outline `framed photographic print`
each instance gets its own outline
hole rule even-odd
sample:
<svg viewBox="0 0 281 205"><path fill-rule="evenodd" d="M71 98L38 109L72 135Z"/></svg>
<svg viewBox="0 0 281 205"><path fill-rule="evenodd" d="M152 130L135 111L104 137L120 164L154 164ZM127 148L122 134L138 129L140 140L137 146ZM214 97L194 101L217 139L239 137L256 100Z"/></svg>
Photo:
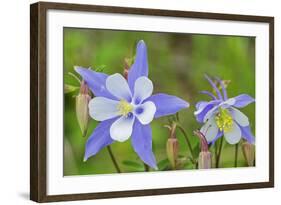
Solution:
<svg viewBox="0 0 281 205"><path fill-rule="evenodd" d="M274 17L272 17L131 8L39 2L31 5L30 33L31 45L30 55L31 67L31 125L30 156L31 161L30 174L30 196L33 201L42 202L183 193L256 188L274 187Z"/></svg>

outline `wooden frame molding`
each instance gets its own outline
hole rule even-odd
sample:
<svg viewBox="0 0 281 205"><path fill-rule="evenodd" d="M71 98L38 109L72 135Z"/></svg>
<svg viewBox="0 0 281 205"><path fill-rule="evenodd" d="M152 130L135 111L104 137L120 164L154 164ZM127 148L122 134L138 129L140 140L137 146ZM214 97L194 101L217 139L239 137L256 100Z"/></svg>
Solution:
<svg viewBox="0 0 281 205"><path fill-rule="evenodd" d="M40 2L30 5L30 78L31 82L30 89L30 199L39 202L44 202L93 199L138 196L168 194L173 194L199 192L259 188L274 187L274 17L240 15L211 13L164 10L102 6L74 4ZM269 24L269 30L270 40L269 44L270 48L269 64L270 82L269 90L270 96L269 137L270 162L269 171L270 176L268 182L254 183L248 183L220 185L174 188L155 189L145 190L138 190L111 192L63 195L47 195L46 189L47 185L46 178L47 173L46 160L46 154L47 118L46 120L47 113L46 104L47 100L46 59L46 14L48 9L65 10L72 11L70 10L89 12L99 12L142 15L163 16L191 18L226 20L237 21L264 22Z"/></svg>

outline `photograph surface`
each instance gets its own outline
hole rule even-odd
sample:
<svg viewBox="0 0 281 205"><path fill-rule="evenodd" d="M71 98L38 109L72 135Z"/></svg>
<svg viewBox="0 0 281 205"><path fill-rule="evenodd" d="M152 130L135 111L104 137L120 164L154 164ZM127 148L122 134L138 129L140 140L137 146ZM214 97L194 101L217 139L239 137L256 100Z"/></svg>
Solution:
<svg viewBox="0 0 281 205"><path fill-rule="evenodd" d="M64 163L63 168L65 176L107 174L138 172L152 172L176 170L188 170L249 167L255 167L255 38L242 36L204 35L198 34L111 30L85 29L65 27L63 31L64 85Z"/></svg>

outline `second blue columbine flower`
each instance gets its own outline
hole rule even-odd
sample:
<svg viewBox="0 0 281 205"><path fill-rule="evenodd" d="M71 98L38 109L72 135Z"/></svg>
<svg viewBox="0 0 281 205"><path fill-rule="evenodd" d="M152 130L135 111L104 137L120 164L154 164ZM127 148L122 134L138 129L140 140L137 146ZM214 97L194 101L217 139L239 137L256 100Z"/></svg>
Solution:
<svg viewBox="0 0 281 205"><path fill-rule="evenodd" d="M144 41L140 41L137 46L137 49L135 61L128 73L128 81L120 74L114 74L109 76L105 74L76 66L76 71L80 74L95 96L89 103L89 112L91 117L100 122L88 140L86 145L85 156L85 160L94 155L102 148L116 141L123 142L127 140L131 137L132 145L135 151L142 160L152 168L157 168L156 161L152 149L152 132L149 123L155 118L164 116L174 114L180 110L189 106L187 102L177 97L165 94L158 94L152 95L153 89L153 83L148 77L148 73L147 50Z"/></svg>
<svg viewBox="0 0 281 205"><path fill-rule="evenodd" d="M214 82L206 75L206 78L214 89L216 96L212 93L207 91L203 91L201 93L209 95L212 99L211 101L201 101L196 104L197 109L194 113L198 122L204 123L200 131L204 134L206 138L209 143L213 143L220 137L224 136L226 140L229 144L235 144L239 142L242 137L250 143L253 144L255 139L251 132L250 125L249 121L247 116L236 108L242 108L255 101L252 97L246 94L242 94L232 98L228 98L225 86L221 80L217 78L218 83L219 83L222 90L222 94Z"/></svg>

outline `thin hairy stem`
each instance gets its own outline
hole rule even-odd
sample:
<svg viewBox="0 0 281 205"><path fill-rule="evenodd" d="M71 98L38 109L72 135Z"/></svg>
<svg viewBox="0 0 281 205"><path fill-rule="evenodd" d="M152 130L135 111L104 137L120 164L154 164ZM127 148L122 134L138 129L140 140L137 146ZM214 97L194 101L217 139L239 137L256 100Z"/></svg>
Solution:
<svg viewBox="0 0 281 205"><path fill-rule="evenodd" d="M107 151L108 150L110 156L115 168L117 169L115 170L119 173L121 173L121 171L115 158L111 148L109 144L107 147Z"/></svg>
<svg viewBox="0 0 281 205"><path fill-rule="evenodd" d="M192 158L193 164L194 164L196 163L194 154L193 149L191 145L190 141L187 135L187 134L184 129L181 125L177 123L177 126L182 133L184 137L190 151Z"/></svg>
<svg viewBox="0 0 281 205"><path fill-rule="evenodd" d="M216 168L219 168L220 159L221 157L221 153L223 145L223 137L221 137L220 140L219 144L220 143L219 145L218 152L216 159Z"/></svg>
<svg viewBox="0 0 281 205"><path fill-rule="evenodd" d="M234 167L237 167L238 155L238 142L235 146L235 150L234 163Z"/></svg>

